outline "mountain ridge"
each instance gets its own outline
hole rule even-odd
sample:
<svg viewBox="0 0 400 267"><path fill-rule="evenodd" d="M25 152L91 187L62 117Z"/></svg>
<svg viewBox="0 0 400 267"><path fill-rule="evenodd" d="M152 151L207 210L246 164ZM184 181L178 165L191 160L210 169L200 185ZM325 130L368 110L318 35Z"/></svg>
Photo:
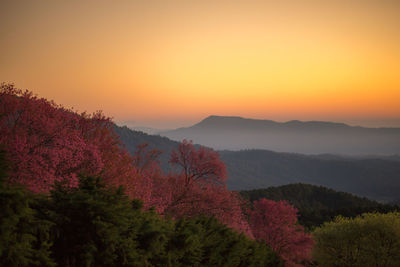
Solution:
<svg viewBox="0 0 400 267"><path fill-rule="evenodd" d="M176 141L180 141L184 139L192 140L197 143L219 150L263 149L281 152L292 152L304 154L320 154L327 153L332 154L355 155L385 155L400 154L400 128L392 128L386 127L372 128L357 126L351 126L344 123L317 121L304 121L293 120L285 122L279 122L268 120L249 119L235 116L222 116L212 115L191 126L168 131L159 132L160 135L164 136Z"/></svg>
<svg viewBox="0 0 400 267"><path fill-rule="evenodd" d="M195 127L200 127L209 126L213 124L220 126L225 121L229 121L236 124L242 122L246 121L261 124L295 126L301 125L318 126L332 126L340 128L366 129L387 130L391 130L400 131L400 127L369 127L357 125L350 125L345 123L339 122L328 121L314 120L307 121L297 120L296 119L282 122L266 119L259 119L249 118L238 116L226 116L214 115L210 115L199 122L192 125L188 127L181 127L174 129L166 130L162 130L157 133L169 132L177 130L190 128Z"/></svg>

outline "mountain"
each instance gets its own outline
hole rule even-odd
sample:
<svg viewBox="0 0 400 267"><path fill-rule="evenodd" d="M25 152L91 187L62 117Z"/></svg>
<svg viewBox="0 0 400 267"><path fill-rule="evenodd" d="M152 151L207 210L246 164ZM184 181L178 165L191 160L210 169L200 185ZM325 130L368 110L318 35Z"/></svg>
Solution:
<svg viewBox="0 0 400 267"><path fill-rule="evenodd" d="M226 163L228 174L228 188L235 190L245 190L270 187L294 183L305 183L319 185L385 202L399 201L398 192L400 192L400 163L398 156L390 157L383 156L347 157L326 154L320 155L306 155L291 153L284 153L262 150L225 151L219 151L221 159ZM170 152L177 147L179 143L162 136L151 135L124 127L115 126L115 131L120 137L122 142L128 151L133 154L139 144L148 143L150 148L164 151L159 160L164 171L171 170L168 164Z"/></svg>
<svg viewBox="0 0 400 267"><path fill-rule="evenodd" d="M282 200L286 200L299 210L299 222L306 227L311 228L319 225L324 222L332 220L336 216L341 215L347 217L353 217L366 212L386 212L399 210L399 206L387 205L365 198L358 197L348 193L336 191L325 187L298 183L269 188L245 191L241 191L240 194L252 202L261 198L265 198L277 201Z"/></svg>
<svg viewBox="0 0 400 267"><path fill-rule="evenodd" d="M342 123L324 122L316 121L304 122L295 120L281 123L269 120L260 120L237 117L210 116L200 122L190 127L161 132L159 134L180 142L183 139L193 140L194 142L220 150L264 149L282 152L292 152L306 154L319 154L323 153L351 155L385 155L400 154L400 128L368 128L356 126L350 126Z"/></svg>

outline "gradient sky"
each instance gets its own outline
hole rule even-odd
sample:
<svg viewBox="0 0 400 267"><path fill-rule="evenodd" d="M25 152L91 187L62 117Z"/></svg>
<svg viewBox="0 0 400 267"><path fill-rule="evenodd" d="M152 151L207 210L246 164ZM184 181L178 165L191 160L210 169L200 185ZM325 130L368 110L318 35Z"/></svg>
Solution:
<svg viewBox="0 0 400 267"><path fill-rule="evenodd" d="M0 81L13 82L18 88L28 88L39 95L80 111L102 110L117 121L134 121L136 125L166 128L189 125L211 114L228 115L277 120L332 120L372 126L400 126L400 1L393 0L281 1L60 1L53 0L6 1L0 2Z"/></svg>

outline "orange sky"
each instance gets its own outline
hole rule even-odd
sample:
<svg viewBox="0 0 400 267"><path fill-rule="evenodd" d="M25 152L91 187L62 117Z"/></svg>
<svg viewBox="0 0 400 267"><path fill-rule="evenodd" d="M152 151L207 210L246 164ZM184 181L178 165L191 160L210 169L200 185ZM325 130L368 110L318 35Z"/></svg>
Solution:
<svg viewBox="0 0 400 267"><path fill-rule="evenodd" d="M330 120L377 126L382 125L400 126L400 1L393 0L281 1L94 1L34 1L4 1L0 2L0 81L13 82L17 87L30 89L39 95L80 111L102 110L117 121L135 121L137 125L160 127L174 127L191 124L210 114L231 115L278 120Z"/></svg>

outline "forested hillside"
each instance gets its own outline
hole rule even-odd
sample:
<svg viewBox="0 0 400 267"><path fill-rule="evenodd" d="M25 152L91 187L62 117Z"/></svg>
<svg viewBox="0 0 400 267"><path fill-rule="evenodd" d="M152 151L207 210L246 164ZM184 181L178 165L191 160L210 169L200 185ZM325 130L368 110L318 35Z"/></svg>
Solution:
<svg viewBox="0 0 400 267"><path fill-rule="evenodd" d="M252 202L262 198L265 198L277 201L283 200L287 201L299 210L299 222L306 227L311 228L321 225L324 222L333 220L338 215L349 217L354 217L362 214L366 212L381 212L385 213L391 211L400 211L400 207L398 206L383 204L366 198L362 198L345 192L339 192L325 187L299 183L261 189L244 191L240 191L241 195Z"/></svg>
<svg viewBox="0 0 400 267"><path fill-rule="evenodd" d="M225 165L221 160L218 153L208 148L194 145L188 141L179 142L169 155L170 172L164 172L157 161L159 149L141 144L129 155L114 130L114 123L100 112L92 114L78 113L8 84L2 83L0 89L0 209L0 266L66 266L70 267L87 266L276 266L282 263L288 266L310 263L313 240L297 222L295 210L290 204L261 199L250 208L238 192L230 191L226 185L227 178ZM284 237L276 241L277 236Z"/></svg>
<svg viewBox="0 0 400 267"><path fill-rule="evenodd" d="M173 141L165 137L154 135L150 135L146 133L140 131L136 131L129 128L125 126L121 127L115 125L114 129L119 136L123 146L129 153L133 155L137 150L137 146L144 144L148 144L149 149L158 149L161 153L158 159L164 171L170 171L170 166L168 163L170 157L170 153L178 146L179 142Z"/></svg>
<svg viewBox="0 0 400 267"><path fill-rule="evenodd" d="M78 187L71 188L62 183L57 183L47 198L39 194L33 194L18 185L7 184L9 163L4 161L5 154L0 150L0 206L2 210L0 217L0 266L20 266L130 266L221 266L227 264L231 266L283 266L282 261L265 243L255 241L221 223L215 218L203 216L194 218L184 218L177 220L167 219L160 216L153 210L145 210L140 200L130 200L121 187L108 187L100 177L80 177Z"/></svg>
<svg viewBox="0 0 400 267"><path fill-rule="evenodd" d="M270 187L294 183L304 183L320 185L337 190L347 192L385 202L391 202L396 200L400 191L400 164L396 157L371 156L367 157L347 157L332 155L306 155L291 153L281 153L265 150L244 150L242 151L219 151L221 159L226 165L229 178L227 182L228 187L233 190L245 190ZM117 127L116 131L129 152L133 153L139 144L148 143L151 148L156 148L164 152L160 156L160 162L165 171L169 171L169 154L178 143L167 138L131 130L126 127Z"/></svg>

